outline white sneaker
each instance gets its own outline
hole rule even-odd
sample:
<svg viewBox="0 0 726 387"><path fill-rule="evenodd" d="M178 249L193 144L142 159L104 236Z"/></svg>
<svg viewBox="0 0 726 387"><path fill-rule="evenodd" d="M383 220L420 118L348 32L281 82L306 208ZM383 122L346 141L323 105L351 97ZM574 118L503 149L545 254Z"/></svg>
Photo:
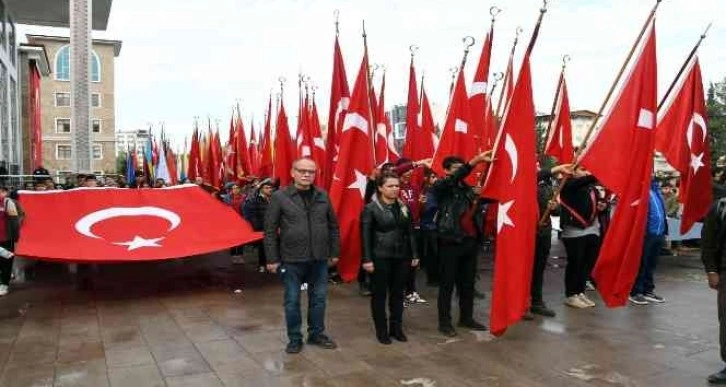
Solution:
<svg viewBox="0 0 726 387"><path fill-rule="evenodd" d="M419 294L416 292L414 292L407 296L407 301L413 304L426 304L429 302L422 298L421 298Z"/></svg>
<svg viewBox="0 0 726 387"><path fill-rule="evenodd" d="M9 287L6 285L0 285L0 296L4 296L8 294L9 290Z"/></svg>
<svg viewBox="0 0 726 387"><path fill-rule="evenodd" d="M303 283L301 286L301 291L306 291L308 289L308 285L307 283Z"/></svg>
<svg viewBox="0 0 726 387"><path fill-rule="evenodd" d="M586 304L578 295L574 295L574 296L567 297L564 304L570 307L580 309L584 309L589 307L589 304Z"/></svg>
<svg viewBox="0 0 726 387"><path fill-rule="evenodd" d="M583 293L579 293L581 294L577 295L584 303L588 305L588 307L594 307L596 306L595 302L594 302L590 299Z"/></svg>

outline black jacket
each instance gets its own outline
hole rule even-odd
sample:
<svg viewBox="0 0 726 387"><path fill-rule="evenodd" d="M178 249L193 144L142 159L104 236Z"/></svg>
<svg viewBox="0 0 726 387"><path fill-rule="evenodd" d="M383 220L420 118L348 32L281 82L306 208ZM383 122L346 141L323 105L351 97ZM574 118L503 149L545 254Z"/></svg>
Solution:
<svg viewBox="0 0 726 387"><path fill-rule="evenodd" d="M560 202L562 206L561 217L561 227L569 226L582 229L590 226L597 218L598 213L597 206L598 193L595 187L597 180L593 175L576 178L571 178L566 181L563 186L560 193Z"/></svg>
<svg viewBox="0 0 726 387"><path fill-rule="evenodd" d="M264 232L264 244L268 262L275 263L279 261L288 262L305 262L313 260L325 260L338 257L340 253L340 236L338 222L331 203L327 193L314 187L310 207L306 208L305 202L294 185L290 185L286 188L279 190L273 194L265 215Z"/></svg>
<svg viewBox="0 0 726 387"><path fill-rule="evenodd" d="M398 201L397 205L387 206L374 197L370 203L365 206L362 212L360 221L362 246L362 262L370 262L376 259L412 259L418 256L413 230L413 226L410 209L402 202Z"/></svg>
<svg viewBox="0 0 726 387"><path fill-rule="evenodd" d="M726 240L726 198L722 198L715 202L712 206L704 221L701 244L702 258L706 272L713 272L720 273L726 271L726 261L724 258L724 243Z"/></svg>
<svg viewBox="0 0 726 387"><path fill-rule="evenodd" d="M466 211L479 202L471 187L463 181L473 169L467 162L459 168L456 172L437 181L431 188L431 193L435 195L438 206L438 210L435 220L439 237L445 240L454 241L460 241L466 236L461 226L461 220ZM476 224L473 226L478 229Z"/></svg>
<svg viewBox="0 0 726 387"><path fill-rule="evenodd" d="M553 175L550 170L539 170L537 176L537 190L539 213L541 218L548 210L547 209L549 201L554 198L555 192L551 182ZM538 227L538 232L541 234L546 234L551 232L552 226L551 219L548 215ZM555 216L559 214L559 208L548 212L549 214Z"/></svg>
<svg viewBox="0 0 726 387"><path fill-rule="evenodd" d="M270 201L260 194L258 190L254 190L243 204L242 210L243 216L251 225L254 231L263 231L264 227L265 214Z"/></svg>

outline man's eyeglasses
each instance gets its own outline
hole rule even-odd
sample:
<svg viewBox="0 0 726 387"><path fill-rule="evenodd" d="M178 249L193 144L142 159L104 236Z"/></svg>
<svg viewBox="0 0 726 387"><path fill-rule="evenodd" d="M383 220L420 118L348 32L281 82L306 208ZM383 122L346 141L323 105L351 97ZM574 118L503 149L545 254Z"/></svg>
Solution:
<svg viewBox="0 0 726 387"><path fill-rule="evenodd" d="M295 168L295 171L302 175L314 175L316 174L316 170L312 170Z"/></svg>

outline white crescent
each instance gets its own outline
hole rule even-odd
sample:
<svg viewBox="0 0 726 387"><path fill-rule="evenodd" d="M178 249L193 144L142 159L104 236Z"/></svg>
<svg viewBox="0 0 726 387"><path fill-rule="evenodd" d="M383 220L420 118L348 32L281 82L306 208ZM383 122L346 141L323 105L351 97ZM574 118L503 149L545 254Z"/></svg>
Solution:
<svg viewBox="0 0 726 387"><path fill-rule="evenodd" d="M515 143L509 134L507 134L505 140L505 149L510 159L512 166L512 174L510 182L513 182L517 174L518 170L518 151Z"/></svg>
<svg viewBox="0 0 726 387"><path fill-rule="evenodd" d="M144 216L153 216L167 220L170 224L168 231L176 229L181 223L181 218L175 213L171 211L157 207L149 206L145 207L114 207L101 210L88 214L76 222L75 227L76 231L85 236L96 239L104 239L90 231L94 225L102 221L119 217Z"/></svg>
<svg viewBox="0 0 726 387"><path fill-rule="evenodd" d="M694 126L697 125L700 127L703 135L703 142L705 143L707 135L707 126L703 117L703 116L696 112L694 112L693 116L689 124L686 135L687 135L688 144L689 148L693 149L692 143L693 137Z"/></svg>

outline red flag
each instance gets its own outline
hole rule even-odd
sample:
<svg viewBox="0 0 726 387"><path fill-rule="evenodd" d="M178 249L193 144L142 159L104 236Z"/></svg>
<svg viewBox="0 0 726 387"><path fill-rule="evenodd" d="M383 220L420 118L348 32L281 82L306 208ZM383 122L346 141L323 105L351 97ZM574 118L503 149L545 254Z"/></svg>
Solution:
<svg viewBox="0 0 726 387"><path fill-rule="evenodd" d="M312 158L316 163L318 167L318 170L322 170L325 165L327 158L327 153L326 145L323 138L316 103L313 94L312 108L310 116L310 131L313 138L313 143ZM319 185L323 183L324 175L320 173L316 177L315 184Z"/></svg>
<svg viewBox="0 0 726 387"><path fill-rule="evenodd" d="M236 143L234 148L236 153L237 160L236 162L237 166L234 170L235 174L235 179L239 179L248 174L251 169L251 163L248 152L248 145L247 141L240 109L237 107L238 114L235 123Z"/></svg>
<svg viewBox="0 0 726 387"><path fill-rule="evenodd" d="M475 134L478 152L482 152L491 148L490 139L496 136L496 132L492 133L489 132L491 127L488 121L493 117L488 113L491 111L490 102L490 97L488 91L488 82L492 49L493 29L493 25L486 37L479 62L471 89L471 94L469 100L472 124L472 129Z"/></svg>
<svg viewBox="0 0 726 387"><path fill-rule="evenodd" d="M386 129L387 136L388 158L388 162L396 163L399 160L400 156L397 149L392 126L391 123L391 119L389 114L384 112Z"/></svg>
<svg viewBox="0 0 726 387"><path fill-rule="evenodd" d="M219 131L215 131L212 138L212 141L210 141L211 161L211 167L212 165L211 174L211 183L213 187L217 188L221 188L223 184L224 180L224 163L222 155L222 149L219 135Z"/></svg>
<svg viewBox="0 0 726 387"><path fill-rule="evenodd" d="M659 111L659 118L655 141L655 149L661 152L672 166L680 172L680 181L679 201L684 204L680 232L685 233L689 231L693 224L705 216L712 202L711 159L707 131L707 113L700 67L698 57L695 55L684 72L685 76L679 85L670 104Z"/></svg>
<svg viewBox="0 0 726 387"><path fill-rule="evenodd" d="M243 165L238 163L239 158L238 154L237 143L238 143L237 139L238 133L235 127L235 123L234 114L233 115L230 121L229 135L228 141L225 147L225 164L227 168L227 174L232 176L233 178L236 177L238 169L243 169Z"/></svg>
<svg viewBox="0 0 726 387"><path fill-rule="evenodd" d="M574 158L574 152L572 138L572 130L570 114L570 108L566 82L564 76L564 72L562 72L559 80L555 113L550 119L550 123L549 136L546 143L544 153L557 159L560 164L569 164L573 162Z"/></svg>
<svg viewBox="0 0 726 387"><path fill-rule="evenodd" d="M434 152L432 147L428 156L421 157L422 152L425 154L428 149L421 149L425 142L425 134L421 132L419 125L419 115L421 112L421 106L419 106L419 98L415 68L412 57L410 65L406 123L406 135L402 152L403 156L415 160L419 160L430 157Z"/></svg>
<svg viewBox="0 0 726 387"><path fill-rule="evenodd" d="M490 316L491 332L495 335L502 335L509 326L520 320L529 307L531 278L533 267L533 255L538 219L536 172L535 111L533 99L529 55L525 54L511 102L505 112L502 128L498 136L494 150L494 162L489 169L482 196L498 200L497 229L494 275Z"/></svg>
<svg viewBox="0 0 726 387"><path fill-rule="evenodd" d="M273 146L271 134L271 96L268 102L268 106L263 135L261 140L260 153L261 151L259 171L258 175L264 178L273 176Z"/></svg>
<svg viewBox="0 0 726 387"><path fill-rule="evenodd" d="M470 125L471 121L469 109L469 103L463 77L463 72L460 69L448 113L447 118L442 134L441 140L435 154L432 167L437 174L444 175L442 164L443 159L449 156L457 156L462 158L467 161L477 154L476 145Z"/></svg>
<svg viewBox="0 0 726 387"><path fill-rule="evenodd" d="M29 109L28 113L29 117L31 152L31 169L37 168L43 165L42 161L43 157L42 122L42 110L40 89L41 87L41 76L35 61L31 61L29 65L30 69L30 73L28 91L29 104L28 105Z"/></svg>
<svg viewBox="0 0 726 387"><path fill-rule="evenodd" d="M88 262L99 263L154 260L185 257L217 251L261 239L261 233L253 232L251 226L232 209L196 186L185 185L161 189L148 190L133 190L113 188L83 188L65 191L21 192L21 198L26 215L16 253L39 258L69 262Z"/></svg>
<svg viewBox="0 0 726 387"><path fill-rule="evenodd" d="M169 173L170 181L168 182L172 185L176 185L179 181L179 177L177 165L177 158L176 154L172 151L170 147L167 142L166 147L166 162Z"/></svg>
<svg viewBox="0 0 726 387"><path fill-rule="evenodd" d="M375 157L376 165L382 165L382 164L390 161L389 156L388 135L387 130L390 125L386 125L387 118L385 111L385 96L384 98L385 90L385 72L382 81L378 105L372 105L373 108L377 109L375 114L376 122L376 128L374 144L375 144ZM375 95L371 96L375 101Z"/></svg>
<svg viewBox="0 0 726 387"><path fill-rule="evenodd" d="M280 110L278 114L276 128L274 156L274 167L273 176L280 179L280 186L283 187L289 185L291 181L291 167L294 160L294 146L290 134L287 117L285 111L283 101L280 104Z"/></svg>
<svg viewBox="0 0 726 387"><path fill-rule="evenodd" d="M421 135L417 137L415 149L411 157L414 160L419 160L432 157L438 145L439 140L436 133L436 129L429 101L422 82L422 102L420 131Z"/></svg>
<svg viewBox="0 0 726 387"><path fill-rule="evenodd" d="M370 89L367 77L368 59L366 53L362 61L354 88L350 106L345 118L341 133L340 144L340 150L330 190L330 196L339 221L342 244L342 249L338 269L344 281L352 281L357 275L360 264L361 247L359 217L364 205L364 195L368 180L367 176L369 171L374 167L374 161L371 134L373 120L370 116L370 99L368 95Z"/></svg>
<svg viewBox="0 0 726 387"><path fill-rule="evenodd" d="M657 85L656 41L654 21L651 23L640 45L633 65L618 96L593 139L584 151L580 161L600 182L618 196L618 204L603 243L593 274L604 302L611 307L625 305L638 272L642 253L642 248L647 219L650 181L653 169L653 157Z"/></svg>
<svg viewBox="0 0 726 387"><path fill-rule="evenodd" d="M192 136L189 157L187 175L188 181L194 182L197 177L202 176L201 167L202 167L200 151L199 136L198 129L199 128L195 127Z"/></svg>
<svg viewBox="0 0 726 387"><path fill-rule="evenodd" d="M256 133L253 122L251 125L251 131L250 142L248 150L249 157L251 170L247 173L254 176L259 176L260 154L256 137Z"/></svg>
<svg viewBox="0 0 726 387"><path fill-rule="evenodd" d="M347 111L350 101L350 93L344 63L339 44L337 34L336 36L334 50L334 58L330 97L329 112L327 127L326 147L327 151L326 155L327 159L325 164L322 168L324 181L322 182L327 190L331 185L333 174L338 156L338 151L340 143L340 136L345 115Z"/></svg>
<svg viewBox="0 0 726 387"><path fill-rule="evenodd" d="M304 100L299 107L298 125L297 142L296 140L297 150L296 157L299 158L305 157L312 158L314 144L313 143L313 137L311 131L311 121L312 119L310 110L308 108L309 104L307 94Z"/></svg>

